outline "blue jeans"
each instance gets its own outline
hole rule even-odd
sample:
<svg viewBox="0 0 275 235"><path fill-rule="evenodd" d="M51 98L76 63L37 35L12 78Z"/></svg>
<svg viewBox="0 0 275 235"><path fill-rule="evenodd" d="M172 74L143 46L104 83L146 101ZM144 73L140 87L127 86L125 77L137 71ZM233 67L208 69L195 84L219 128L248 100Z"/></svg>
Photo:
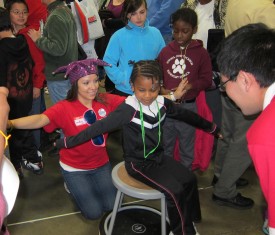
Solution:
<svg viewBox="0 0 275 235"><path fill-rule="evenodd" d="M61 100L63 100L66 98L68 90L71 88L71 85L69 80L55 81L51 81L47 80L47 85L49 92L50 97L53 103L54 104Z"/></svg>
<svg viewBox="0 0 275 235"><path fill-rule="evenodd" d="M45 110L42 110L45 105L44 95L44 91L45 90L41 89L41 94L38 98L34 99L33 100L32 105L32 109L29 114L30 115L40 114ZM32 132L34 136L35 144L38 150L40 148L41 142L41 128L33 130L32 131Z"/></svg>
<svg viewBox="0 0 275 235"><path fill-rule="evenodd" d="M66 99L68 91L71 89L71 85L69 79L68 80L56 81L48 81L47 79L47 85L50 97L53 103L54 104L62 100ZM60 138L64 138L64 135L61 129L60 131Z"/></svg>
<svg viewBox="0 0 275 235"><path fill-rule="evenodd" d="M93 170L84 171L68 172L61 168L62 173L66 184L74 200L81 212L84 217L88 219L94 220L100 218L104 212L111 211L113 208L116 195L116 189L112 183L111 172L111 166L109 162L103 166Z"/></svg>

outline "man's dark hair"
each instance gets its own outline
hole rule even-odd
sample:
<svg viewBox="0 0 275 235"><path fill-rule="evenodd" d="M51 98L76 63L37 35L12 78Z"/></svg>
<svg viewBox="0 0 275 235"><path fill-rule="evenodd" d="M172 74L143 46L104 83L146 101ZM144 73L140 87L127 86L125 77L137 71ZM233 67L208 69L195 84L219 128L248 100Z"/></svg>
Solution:
<svg viewBox="0 0 275 235"><path fill-rule="evenodd" d="M235 31L230 35L222 42L220 51L217 58L217 62L221 73L225 76L234 80L234 76L235 78L241 70L249 73L253 74L261 87L267 87L271 85L275 80L275 30L269 28L265 25L261 23L256 24L251 24L244 26L239 29Z"/></svg>

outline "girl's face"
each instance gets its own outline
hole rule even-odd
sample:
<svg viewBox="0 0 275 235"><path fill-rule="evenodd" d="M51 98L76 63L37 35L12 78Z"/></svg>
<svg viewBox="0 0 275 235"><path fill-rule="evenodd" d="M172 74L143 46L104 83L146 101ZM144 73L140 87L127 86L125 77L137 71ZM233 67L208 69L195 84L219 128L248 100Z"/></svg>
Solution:
<svg viewBox="0 0 275 235"><path fill-rule="evenodd" d="M147 16L147 11L145 7L145 3L143 3L135 12L129 13L128 12L127 17L130 21L131 22L137 26L142 27L143 27Z"/></svg>
<svg viewBox="0 0 275 235"><path fill-rule="evenodd" d="M174 22L173 27L173 36L175 40L176 41L182 46L187 46L191 40L194 33L196 33L197 29L197 27L193 28L191 24L187 23L186 22L181 20L178 20Z"/></svg>
<svg viewBox="0 0 275 235"><path fill-rule="evenodd" d="M136 97L143 105L148 106L152 104L152 103L157 97L159 93L160 89L160 84L158 80L149 78L142 76L138 76L134 83L132 85L132 89L135 94Z"/></svg>
<svg viewBox="0 0 275 235"><path fill-rule="evenodd" d="M12 25L13 25L17 28L25 27L26 21L27 23L28 15L28 10L25 4L21 3L14 3L11 8L10 14L10 18Z"/></svg>
<svg viewBox="0 0 275 235"><path fill-rule="evenodd" d="M77 81L78 83L78 100L83 104L89 103L94 100L98 91L99 85L99 80L97 75L95 74L91 74L81 78Z"/></svg>

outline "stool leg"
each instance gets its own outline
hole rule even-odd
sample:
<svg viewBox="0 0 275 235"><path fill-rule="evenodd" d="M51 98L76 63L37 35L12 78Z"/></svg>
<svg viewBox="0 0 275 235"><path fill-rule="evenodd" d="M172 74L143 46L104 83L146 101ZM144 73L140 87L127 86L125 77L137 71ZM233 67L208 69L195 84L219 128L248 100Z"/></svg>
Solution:
<svg viewBox="0 0 275 235"><path fill-rule="evenodd" d="M117 208L121 208L123 200L124 195L125 194L121 193L119 204L119 207Z"/></svg>
<svg viewBox="0 0 275 235"><path fill-rule="evenodd" d="M166 235L166 201L164 196L162 199L161 197L161 233L162 235Z"/></svg>
<svg viewBox="0 0 275 235"><path fill-rule="evenodd" d="M108 233L106 234L111 235L113 230L113 229L116 216L117 213L120 206L120 204L122 200L123 194L122 192L118 190L116 196L114 207L113 209L111 218L109 226Z"/></svg>

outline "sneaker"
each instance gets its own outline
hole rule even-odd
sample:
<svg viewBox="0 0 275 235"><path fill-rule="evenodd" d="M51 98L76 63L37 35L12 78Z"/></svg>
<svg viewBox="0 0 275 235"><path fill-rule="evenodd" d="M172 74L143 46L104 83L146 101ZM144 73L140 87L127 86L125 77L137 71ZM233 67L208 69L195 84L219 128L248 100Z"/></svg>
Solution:
<svg viewBox="0 0 275 235"><path fill-rule="evenodd" d="M44 93L47 95L49 95L49 92L48 87L44 87Z"/></svg>
<svg viewBox="0 0 275 235"><path fill-rule="evenodd" d="M193 221L193 225L196 233L194 234L196 235L200 235L198 232L194 222Z"/></svg>
<svg viewBox="0 0 275 235"><path fill-rule="evenodd" d="M244 197L239 193L234 197L229 199L221 198L217 196L214 193L212 196L212 200L217 204L221 206L226 206L231 207L237 209L249 209L253 207L254 203L255 202L251 199L246 197Z"/></svg>
<svg viewBox="0 0 275 235"><path fill-rule="evenodd" d="M195 232L197 232L193 235L200 235L197 231L197 230L194 224ZM174 234L171 230L169 234L170 235L174 235Z"/></svg>
<svg viewBox="0 0 275 235"><path fill-rule="evenodd" d="M29 161L23 157L21 163L22 167L28 170L33 172L35 174L39 175L43 174L43 166L42 155L40 151L37 151L37 154L40 159L40 161L35 163L33 163Z"/></svg>
<svg viewBox="0 0 275 235"><path fill-rule="evenodd" d="M247 180L243 178L239 178L236 182L236 187L238 188L242 188L248 185L249 184L248 180ZM211 183L212 186L216 186L215 185L218 181L219 178L218 178L215 174Z"/></svg>
<svg viewBox="0 0 275 235"><path fill-rule="evenodd" d="M268 219L266 218L263 225L262 230L264 233L264 234L269 235Z"/></svg>
<svg viewBox="0 0 275 235"><path fill-rule="evenodd" d="M262 227L262 232L263 230L264 234L269 235L268 219L268 213L266 209L264 219L264 223Z"/></svg>

